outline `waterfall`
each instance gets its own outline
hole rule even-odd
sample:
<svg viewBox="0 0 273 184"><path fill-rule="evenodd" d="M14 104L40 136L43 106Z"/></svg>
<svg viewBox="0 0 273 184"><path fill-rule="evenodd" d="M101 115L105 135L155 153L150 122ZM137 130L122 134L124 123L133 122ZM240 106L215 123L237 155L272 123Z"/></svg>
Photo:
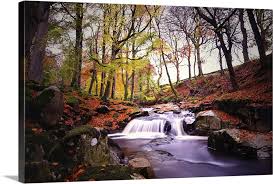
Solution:
<svg viewBox="0 0 273 184"><path fill-rule="evenodd" d="M149 120L134 119L126 126L122 133L126 134L133 133L145 132L149 133L153 132L164 133L164 126L166 122L165 120L161 119L154 119L149 121Z"/></svg>
<svg viewBox="0 0 273 184"><path fill-rule="evenodd" d="M194 122L194 114L188 111L182 111L181 113L177 114L176 114L172 112L167 112L160 114L154 112L149 109L149 116L141 117L131 120L127 125L121 133L108 135L112 137L122 136L128 138L156 138L160 137L173 136L182 137L187 135L184 130L183 126L183 122L184 123L190 124Z"/></svg>

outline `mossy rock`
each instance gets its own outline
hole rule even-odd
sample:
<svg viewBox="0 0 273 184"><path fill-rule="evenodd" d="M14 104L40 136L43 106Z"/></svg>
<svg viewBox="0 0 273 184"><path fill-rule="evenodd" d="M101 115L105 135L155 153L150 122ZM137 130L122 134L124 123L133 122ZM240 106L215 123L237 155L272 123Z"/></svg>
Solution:
<svg viewBox="0 0 273 184"><path fill-rule="evenodd" d="M100 135L99 131L91 126L89 125L83 125L78 127L77 127L67 132L66 135L52 146L49 152L49 158L51 158L55 152L56 151L60 150L64 145L67 142L71 139L74 138L80 138L81 135L86 134L87 134L93 137L98 138Z"/></svg>
<svg viewBox="0 0 273 184"><path fill-rule="evenodd" d="M52 90L46 90L44 91L39 95L35 98L35 108L39 109L37 110L42 110L45 106L46 105L49 103L54 96L54 91Z"/></svg>
<svg viewBox="0 0 273 184"><path fill-rule="evenodd" d="M40 91L48 87L49 86L43 85L42 85L34 81L26 81L25 83L25 87L35 91Z"/></svg>
<svg viewBox="0 0 273 184"><path fill-rule="evenodd" d="M64 104L63 93L55 86L51 86L47 88L46 88L42 91L38 93L36 97L33 100L33 114L37 114L39 119L38 120L41 124L44 127L48 127L56 125L61 118L61 117L63 113Z"/></svg>
<svg viewBox="0 0 273 184"><path fill-rule="evenodd" d="M91 167L87 168L85 173L81 176L80 176L78 180L81 181L96 180L94 181L107 180L128 180L133 179L132 176L134 174L132 170L128 166L120 165L109 165L107 166L103 166Z"/></svg>

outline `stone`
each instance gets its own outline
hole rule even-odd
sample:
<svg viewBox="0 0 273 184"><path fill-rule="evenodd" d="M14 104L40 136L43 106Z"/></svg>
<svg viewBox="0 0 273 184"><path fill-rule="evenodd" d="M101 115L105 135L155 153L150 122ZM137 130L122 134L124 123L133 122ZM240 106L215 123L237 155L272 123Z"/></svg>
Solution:
<svg viewBox="0 0 273 184"><path fill-rule="evenodd" d="M211 149L218 151L232 153L239 156L249 158L263 159L272 158L272 136L271 132L267 133L262 133L245 130L237 129L222 129L224 130L215 131L210 134L208 138L208 147Z"/></svg>
<svg viewBox="0 0 273 184"><path fill-rule="evenodd" d="M111 110L107 107L109 106L104 105L101 105L95 110L99 113L104 114L109 112Z"/></svg>
<svg viewBox="0 0 273 184"><path fill-rule="evenodd" d="M51 86L38 93L34 100L34 105L36 110L39 114L40 121L43 125L47 126L51 126L56 125L62 116L63 114L64 106L64 102L63 93L55 86Z"/></svg>
<svg viewBox="0 0 273 184"><path fill-rule="evenodd" d="M130 160L129 160L128 164L130 168L132 168L133 171L139 173L146 178L153 178L154 174L152 170L150 162L145 158L139 157L135 158L134 158Z"/></svg>
<svg viewBox="0 0 273 184"><path fill-rule="evenodd" d="M211 131L222 130L220 129L231 128L235 128L240 122L240 120L236 117L230 115L224 112L217 110L205 110L207 111L202 111L197 114L196 117L194 124L195 134L200 135L208 135Z"/></svg>
<svg viewBox="0 0 273 184"><path fill-rule="evenodd" d="M221 128L221 120L218 116L217 118L216 114L211 110L207 111L202 111L197 114L195 122L195 131L196 131L198 135L207 135L209 131L214 130L220 130Z"/></svg>
<svg viewBox="0 0 273 184"><path fill-rule="evenodd" d="M195 118L193 117L188 116L190 117L185 117L183 120L183 128L186 133L190 135L194 133L195 128L194 121L195 123Z"/></svg>
<svg viewBox="0 0 273 184"><path fill-rule="evenodd" d="M85 139L81 139L79 143L80 148L80 152L79 156L80 160L83 164L89 164L92 166L96 166L112 164L112 161L110 153L108 144L107 143L107 136L106 138L102 138L102 137L98 139L95 138L90 136L91 135L86 135ZM96 141L93 140L97 139L96 140Z"/></svg>
<svg viewBox="0 0 273 184"><path fill-rule="evenodd" d="M136 112L135 112L129 115L129 116L131 119L131 120L135 118L145 116L149 116L149 112L147 111L138 111Z"/></svg>
<svg viewBox="0 0 273 184"><path fill-rule="evenodd" d="M181 112L181 110L179 109L174 109L173 112L175 114L180 114Z"/></svg>
<svg viewBox="0 0 273 184"><path fill-rule="evenodd" d="M165 134L169 134L170 132L172 127L170 122L168 121L167 120L164 126L164 132Z"/></svg>
<svg viewBox="0 0 273 184"><path fill-rule="evenodd" d="M97 138L92 138L91 140L91 144L90 142L91 146L93 146L97 145L98 141Z"/></svg>

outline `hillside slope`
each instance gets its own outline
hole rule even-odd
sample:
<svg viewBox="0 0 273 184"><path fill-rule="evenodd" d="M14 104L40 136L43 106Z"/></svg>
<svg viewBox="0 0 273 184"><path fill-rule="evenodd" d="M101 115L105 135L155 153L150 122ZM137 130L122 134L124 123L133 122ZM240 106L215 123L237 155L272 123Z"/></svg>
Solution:
<svg viewBox="0 0 273 184"><path fill-rule="evenodd" d="M261 104L266 105L271 105L272 99L272 70L270 66L265 69L261 69L259 61L255 60L256 61L251 61L238 66L234 67L235 72L237 81L239 86L239 90L233 91L230 84L229 79L228 71L226 69L223 75L218 71L208 74L207 74L202 77L197 77L190 80L189 79L183 80L175 87L179 95L181 103L181 108L192 108L197 107L201 105L210 104L215 101L226 100L236 100L245 101L251 103ZM171 97L173 96L170 90L160 94L159 102L166 102L173 99ZM268 62L272 60L272 56L268 56Z"/></svg>

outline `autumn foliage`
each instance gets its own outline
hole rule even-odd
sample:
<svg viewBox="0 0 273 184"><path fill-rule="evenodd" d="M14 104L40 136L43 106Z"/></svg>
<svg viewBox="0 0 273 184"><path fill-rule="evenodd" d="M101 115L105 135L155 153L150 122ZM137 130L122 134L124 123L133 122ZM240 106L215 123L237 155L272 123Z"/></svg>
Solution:
<svg viewBox="0 0 273 184"><path fill-rule="evenodd" d="M180 96L183 101L181 107L182 108L198 107L202 104L212 104L215 100L222 101L222 100L245 101L251 103L265 104L270 105L272 100L272 72L270 68L261 70L258 61L250 61L250 62L234 67L237 79L239 86L239 90L233 91L230 83L228 74L226 72L222 76L219 71L208 74L203 77L200 77L190 80L187 79L180 82L176 89ZM167 91L163 97L171 95L171 91Z"/></svg>

